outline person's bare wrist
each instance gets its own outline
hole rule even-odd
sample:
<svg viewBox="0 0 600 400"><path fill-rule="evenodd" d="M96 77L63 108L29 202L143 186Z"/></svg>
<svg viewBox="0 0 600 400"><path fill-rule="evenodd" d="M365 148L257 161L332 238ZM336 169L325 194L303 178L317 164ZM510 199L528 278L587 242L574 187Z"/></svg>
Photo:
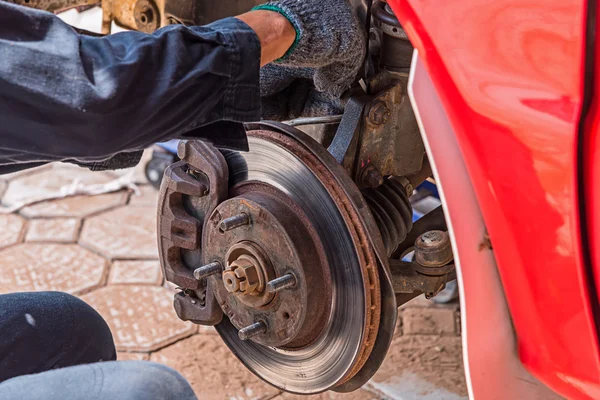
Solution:
<svg viewBox="0 0 600 400"><path fill-rule="evenodd" d="M296 39L296 32L292 24L282 15L276 12L267 10L254 10L236 17L247 24L256 33L261 45L261 66L269 63L284 56Z"/></svg>

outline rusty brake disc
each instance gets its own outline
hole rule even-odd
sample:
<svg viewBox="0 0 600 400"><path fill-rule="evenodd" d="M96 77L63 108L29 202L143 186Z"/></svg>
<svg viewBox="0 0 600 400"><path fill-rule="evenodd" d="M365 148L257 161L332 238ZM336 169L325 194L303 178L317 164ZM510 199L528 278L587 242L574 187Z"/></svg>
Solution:
<svg viewBox="0 0 600 400"><path fill-rule="evenodd" d="M225 154L230 173L230 187L239 187L249 182L267 185L286 195L291 203L300 208L319 238L329 269L331 298L327 317L318 328L320 335L300 347L270 346L251 340L240 340L237 329L227 317L217 326L217 330L225 342L241 361L252 371L267 382L286 391L305 394L320 392L334 387L351 378L365 363L373 347L379 326L380 308L379 283L376 258L364 229L352 211L352 205L319 159L300 142L289 136L273 131L259 130L248 132L250 151L245 153L230 152Z"/></svg>
<svg viewBox="0 0 600 400"><path fill-rule="evenodd" d="M250 152L220 151L202 142L182 142L178 148L181 161L169 167L162 185L159 209L159 241L162 265L168 280L178 284L182 291L175 296L175 308L180 318L202 324L213 325L236 356L259 377L285 391L305 394L316 393L326 390L349 391L357 389L375 373L387 351L395 323L396 310L383 243L367 206L355 185L327 151L307 136L293 128L260 124L248 132Z"/></svg>

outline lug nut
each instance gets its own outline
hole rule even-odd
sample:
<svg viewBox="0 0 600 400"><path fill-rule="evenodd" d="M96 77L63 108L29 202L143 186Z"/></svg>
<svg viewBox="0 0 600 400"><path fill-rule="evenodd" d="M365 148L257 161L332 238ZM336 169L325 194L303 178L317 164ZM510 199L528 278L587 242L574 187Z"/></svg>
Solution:
<svg viewBox="0 0 600 400"><path fill-rule="evenodd" d="M221 231L225 232L236 228L241 226L248 225L250 222L249 215L243 213L224 219L221 221L219 226Z"/></svg>
<svg viewBox="0 0 600 400"><path fill-rule="evenodd" d="M245 341L262 333L266 332L267 328L266 323L260 321L243 328L238 331L238 335L241 341Z"/></svg>
<svg viewBox="0 0 600 400"><path fill-rule="evenodd" d="M213 262L198 268L193 271L193 275L195 279L199 280L204 279L212 275L222 272L222 265L218 262Z"/></svg>
<svg viewBox="0 0 600 400"><path fill-rule="evenodd" d="M296 279L294 275L290 273L272 280L267 283L267 293L276 293L287 288L293 287L296 283Z"/></svg>

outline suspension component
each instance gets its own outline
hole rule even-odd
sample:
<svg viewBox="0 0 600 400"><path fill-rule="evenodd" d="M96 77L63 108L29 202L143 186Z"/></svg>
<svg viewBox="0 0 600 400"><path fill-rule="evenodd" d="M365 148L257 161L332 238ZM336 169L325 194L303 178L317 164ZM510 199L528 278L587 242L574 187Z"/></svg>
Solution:
<svg viewBox="0 0 600 400"><path fill-rule="evenodd" d="M416 221L411 231L404 242L400 244L398 248L389 261L392 274L392 280L396 297L405 301L423 292L426 298L431 298L444 288L447 282L456 279L456 275L451 244L443 212L441 206ZM413 261L404 261L409 252L414 249Z"/></svg>
<svg viewBox="0 0 600 400"><path fill-rule="evenodd" d="M384 1L379 0L374 2L372 12L375 25L381 31L380 40L380 65L384 68L393 71L400 72L409 70L411 62L413 47L408 38L404 30L388 4Z"/></svg>
<svg viewBox="0 0 600 400"><path fill-rule="evenodd" d="M381 234L388 257L397 249L398 245L404 241L412 227L412 208L405 188L400 179L395 177L390 177L379 187L375 189L367 189L362 192L370 208Z"/></svg>
<svg viewBox="0 0 600 400"><path fill-rule="evenodd" d="M415 243L415 254L414 259L419 265L425 268L435 268L443 266L452 261L453 257L450 241L448 233L440 230L431 230L418 237Z"/></svg>

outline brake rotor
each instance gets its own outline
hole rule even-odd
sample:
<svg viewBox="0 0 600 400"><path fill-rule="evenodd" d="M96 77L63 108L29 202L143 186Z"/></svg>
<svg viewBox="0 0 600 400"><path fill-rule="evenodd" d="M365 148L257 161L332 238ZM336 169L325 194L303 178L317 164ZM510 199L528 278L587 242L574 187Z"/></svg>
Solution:
<svg viewBox="0 0 600 400"><path fill-rule="evenodd" d="M285 391L305 394L316 393L329 389L346 392L358 389L377 371L385 356L393 334L397 311L385 250L378 228L366 202L346 172L326 150L305 134L293 128L273 122L262 122L251 127L248 133L250 151L243 153L220 151L206 142L192 141L179 143L178 154L181 160L168 167L163 180L158 210L159 249L162 268L167 280L177 285L181 291L175 295L174 306L179 318L205 325L216 325L217 331L236 356L253 372L267 382Z"/></svg>
<svg viewBox="0 0 600 400"><path fill-rule="evenodd" d="M230 198L218 206L205 225L203 236L204 263L219 261L231 269L231 249L241 244L255 246L254 250L242 249L237 252L249 255L239 262L247 266L251 258L263 275L264 281L292 273L296 282L293 287L279 292L271 299L247 293L248 287L256 291L261 279L255 279L242 293L235 282L235 271L209 277L219 304L227 317L215 327L223 340L246 367L267 382L286 391L305 394L321 392L344 383L357 373L367 360L374 346L379 326L381 301L376 257L365 229L353 211L352 203L316 155L292 137L273 131L248 131L249 153L227 152L225 156L229 168ZM248 217L248 223L230 231L217 232L221 221L235 216ZM248 340L240 340L239 330L251 323L264 323L265 330ZM229 287L222 282L223 276L231 280Z"/></svg>

